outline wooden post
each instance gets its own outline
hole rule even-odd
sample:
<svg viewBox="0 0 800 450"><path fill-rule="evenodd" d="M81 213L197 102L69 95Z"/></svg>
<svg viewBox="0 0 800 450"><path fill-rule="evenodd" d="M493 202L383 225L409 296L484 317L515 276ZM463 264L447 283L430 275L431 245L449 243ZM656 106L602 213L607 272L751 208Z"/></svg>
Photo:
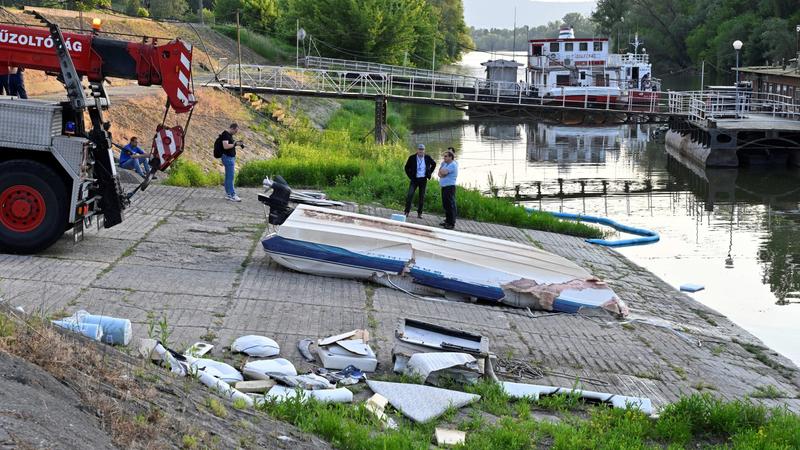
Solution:
<svg viewBox="0 0 800 450"><path fill-rule="evenodd" d="M241 97L243 95L242 78L242 67L241 52L240 31L240 27L239 10L237 10L236 13L237 40L238 64L239 91Z"/></svg>
<svg viewBox="0 0 800 450"><path fill-rule="evenodd" d="M381 95L376 97L375 102L375 126L374 130L375 136L375 142L382 145L386 143L387 137L387 114L388 116L387 108L388 106L386 97Z"/></svg>

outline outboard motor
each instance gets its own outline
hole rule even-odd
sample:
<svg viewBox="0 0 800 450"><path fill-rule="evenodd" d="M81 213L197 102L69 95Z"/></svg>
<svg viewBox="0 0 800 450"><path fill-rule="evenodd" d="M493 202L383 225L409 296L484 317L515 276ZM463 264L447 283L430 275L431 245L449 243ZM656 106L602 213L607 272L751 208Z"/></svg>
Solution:
<svg viewBox="0 0 800 450"><path fill-rule="evenodd" d="M268 223L274 225L282 225L294 209L288 207L291 189L286 181L280 176L276 176L274 181L265 178L263 184L272 191L268 197L265 193L258 196L259 200L265 205L269 207Z"/></svg>

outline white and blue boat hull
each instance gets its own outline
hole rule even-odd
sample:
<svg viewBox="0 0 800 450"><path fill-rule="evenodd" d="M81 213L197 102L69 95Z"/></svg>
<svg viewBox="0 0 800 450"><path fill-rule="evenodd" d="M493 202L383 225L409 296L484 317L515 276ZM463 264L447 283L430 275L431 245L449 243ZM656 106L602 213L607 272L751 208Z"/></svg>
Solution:
<svg viewBox="0 0 800 450"><path fill-rule="evenodd" d="M358 279L374 279L378 277L393 277L432 289L471 298L518 307L577 313L581 308L602 308L622 317L628 313L627 307L614 292L584 269L561 257L530 246L491 238L329 209L300 205L281 226L278 231L261 242L265 250L277 263L294 270L317 275Z"/></svg>

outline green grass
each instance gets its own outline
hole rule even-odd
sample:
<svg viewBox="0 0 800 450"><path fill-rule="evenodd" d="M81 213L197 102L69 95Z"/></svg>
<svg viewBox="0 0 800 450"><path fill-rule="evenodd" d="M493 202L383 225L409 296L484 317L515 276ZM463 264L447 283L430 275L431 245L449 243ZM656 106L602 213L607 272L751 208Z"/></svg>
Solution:
<svg viewBox="0 0 800 450"><path fill-rule="evenodd" d="M406 423L397 430L382 430L378 419L361 405L324 404L312 399L303 402L298 396L280 403L270 402L257 403L257 408L267 412L277 418L293 424L303 431L317 434L331 443L334 447L344 449L397 449L428 448L434 425L421 425Z"/></svg>
<svg viewBox="0 0 800 450"><path fill-rule="evenodd" d="M264 176L282 175L291 186L324 189L331 198L365 204L379 204L392 209L403 210L408 183L402 167L410 151L404 143L378 145L373 142L369 131L372 124L372 105L368 102L347 101L332 117L326 130L320 131L310 127L299 127L284 132L280 139L281 145L275 159L247 162L240 171L236 182L242 186L260 186ZM559 220L546 213L529 213L508 200L484 197L478 190L457 187L457 210L460 218L555 232L584 237L603 237L600 230L578 222ZM425 211L442 214L441 193L436 179L428 183ZM397 121L396 129L403 133L408 132L400 126L402 119L399 114L392 114L389 119Z"/></svg>
<svg viewBox="0 0 800 450"><path fill-rule="evenodd" d="M177 160L171 166L169 170L169 174L164 184L173 186L190 187L203 187L218 186L222 184L223 180L223 175L215 171L205 171L196 163L186 160Z"/></svg>
<svg viewBox="0 0 800 450"><path fill-rule="evenodd" d="M426 424L417 424L403 418L390 408L388 412L398 419L399 429L387 430L360 404L325 404L312 400L302 401L297 398L280 403L258 403L257 408L331 442L334 447L344 449L425 449L430 447L434 428L438 426L455 427L468 433L463 449L606 448L694 448L698 446L716 445L735 448L800 448L800 418L782 409L768 409L746 401L725 402L709 395L694 395L667 406L658 419L652 419L634 409L615 409L603 406L588 406L576 398L565 396L542 397L537 403L526 400L512 402L496 384L481 382L475 385L461 388L483 395L479 402L460 411L450 410L442 417ZM531 412L555 404L562 420L558 423L536 420ZM586 411L580 415L573 414L576 409ZM486 414L498 417L488 422Z"/></svg>
<svg viewBox="0 0 800 450"><path fill-rule="evenodd" d="M274 38L251 31L245 28L240 28L240 37L242 45L249 48L270 62L285 62L294 61L296 54L293 46ZM236 40L236 27L232 25L216 25L211 27L216 31L232 39ZM236 64L232 56L228 61L232 64Z"/></svg>
<svg viewBox="0 0 800 450"><path fill-rule="evenodd" d="M205 406L210 409L213 414L218 417L222 418L226 418L229 414L227 410L221 401L217 399L212 397L208 397L205 402Z"/></svg>
<svg viewBox="0 0 800 450"><path fill-rule="evenodd" d="M15 324L13 320L3 313L0 313L0 338L8 337L13 336L16 330Z"/></svg>

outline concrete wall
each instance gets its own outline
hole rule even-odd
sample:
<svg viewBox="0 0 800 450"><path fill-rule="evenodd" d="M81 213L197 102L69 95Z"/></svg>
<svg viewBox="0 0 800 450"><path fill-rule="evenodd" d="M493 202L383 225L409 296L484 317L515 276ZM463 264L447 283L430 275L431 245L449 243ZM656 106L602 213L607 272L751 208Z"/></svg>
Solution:
<svg viewBox="0 0 800 450"><path fill-rule="evenodd" d="M665 136L665 144L673 151L688 159L702 167L738 167L739 163L736 151L736 143L734 139L719 148L712 148L693 140L690 133L683 133L673 130L669 130ZM716 137L714 134L710 135L712 142L716 141Z"/></svg>

